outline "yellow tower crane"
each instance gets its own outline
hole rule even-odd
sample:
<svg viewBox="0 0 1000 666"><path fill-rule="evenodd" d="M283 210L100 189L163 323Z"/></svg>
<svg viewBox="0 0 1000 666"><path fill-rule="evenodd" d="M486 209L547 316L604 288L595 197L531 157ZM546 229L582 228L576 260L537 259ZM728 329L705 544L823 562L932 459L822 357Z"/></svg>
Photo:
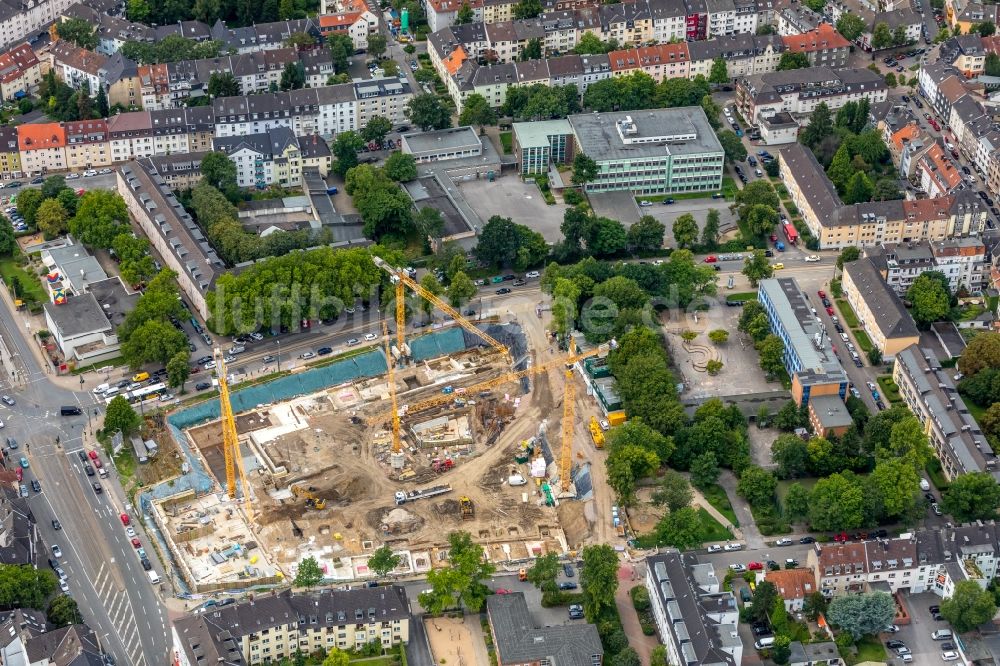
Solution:
<svg viewBox="0 0 1000 666"><path fill-rule="evenodd" d="M564 404L562 426L562 438L559 467L560 471L560 485L562 493L569 493L571 485L571 474L574 428L575 402L575 387L572 368L575 361L567 361L564 371L565 382L564 391ZM570 336L569 351L569 358L572 359L575 355L575 341Z"/></svg>
<svg viewBox="0 0 1000 666"><path fill-rule="evenodd" d="M376 265L397 279L397 338L402 341L402 321L405 317L405 311L401 314L401 310L399 294L402 285L404 284L420 296L430 302L453 319L465 330L477 336L499 352L511 363L511 358L507 347L469 321L447 303L415 281L410 278L403 271L393 267L380 257L374 256L373 260Z"/></svg>
<svg viewBox="0 0 1000 666"><path fill-rule="evenodd" d="M244 505L247 517L251 517L252 507L250 499L250 492L239 448L238 435L228 389L226 365L223 354L217 347L214 352L219 388L220 414L222 427L224 460L225 458L227 493L230 499L236 499L236 476L238 471L242 492Z"/></svg>
<svg viewBox="0 0 1000 666"><path fill-rule="evenodd" d="M394 367L394 361L390 347L390 339L386 322L382 321L384 342L388 373L387 376L391 401L392 419L392 437L393 467L402 467L402 460L401 456L402 448L400 419L398 411Z"/></svg>

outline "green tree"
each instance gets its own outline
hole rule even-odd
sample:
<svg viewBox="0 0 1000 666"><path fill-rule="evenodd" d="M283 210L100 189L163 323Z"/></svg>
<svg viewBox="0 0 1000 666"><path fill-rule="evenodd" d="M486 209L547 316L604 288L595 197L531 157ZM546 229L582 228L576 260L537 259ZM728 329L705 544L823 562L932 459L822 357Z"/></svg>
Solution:
<svg viewBox="0 0 1000 666"><path fill-rule="evenodd" d="M991 52L986 54L985 65L985 74L988 76L1000 76L1000 57L995 53Z"/></svg>
<svg viewBox="0 0 1000 666"><path fill-rule="evenodd" d="M716 134L725 154L725 159L733 164L741 162L746 159L747 155L746 149L740 138L731 130L724 130Z"/></svg>
<svg viewBox="0 0 1000 666"><path fill-rule="evenodd" d="M836 187L839 193L843 194L846 188L848 182L855 172L855 170L851 162L851 154L848 143L844 141L834 155L833 159L830 166L827 170L827 176Z"/></svg>
<svg viewBox="0 0 1000 666"><path fill-rule="evenodd" d="M305 73L303 63L298 62L290 62L286 64L282 72L279 85L282 91L302 89L305 85Z"/></svg>
<svg viewBox="0 0 1000 666"><path fill-rule="evenodd" d="M351 661L351 657L349 653L342 651L335 647L333 647L328 650L321 666L349 666Z"/></svg>
<svg viewBox="0 0 1000 666"><path fill-rule="evenodd" d="M590 55L605 54L617 47L617 44L605 42L588 30L581 36L576 45L573 52L578 55Z"/></svg>
<svg viewBox="0 0 1000 666"><path fill-rule="evenodd" d="M57 197L62 190L66 188L66 181L64 177L60 175L54 175L46 178L40 189L44 199L49 199Z"/></svg>
<svg viewBox="0 0 1000 666"><path fill-rule="evenodd" d="M348 171L358 165L358 160L357 155L364 145L364 141L358 133L348 130L337 134L333 144L331 147L331 151L335 159L333 170L340 176L345 177Z"/></svg>
<svg viewBox="0 0 1000 666"><path fill-rule="evenodd" d="M573 166L572 183L575 185L583 185L592 181L598 176L599 169L596 161L582 152L578 152L574 157Z"/></svg>
<svg viewBox="0 0 1000 666"><path fill-rule="evenodd" d="M828 601L821 592L815 591L805 597L803 608L803 613L812 621L816 621L819 616L826 613L828 606Z"/></svg>
<svg viewBox="0 0 1000 666"><path fill-rule="evenodd" d="M650 662L650 666L669 666L666 647L661 644L654 647L651 654Z"/></svg>
<svg viewBox="0 0 1000 666"><path fill-rule="evenodd" d="M541 38L531 38L525 45L521 51L519 58L520 61L525 61L538 60L542 58L542 43Z"/></svg>
<svg viewBox="0 0 1000 666"><path fill-rule="evenodd" d="M906 459L892 459L878 462L875 467L869 479L879 491L881 505L884 515L889 518L896 518L904 516L913 509L916 504L916 495L919 485L919 476L913 466Z"/></svg>
<svg viewBox="0 0 1000 666"><path fill-rule="evenodd" d="M185 384L190 374L190 354L188 350L184 349L171 357L166 366L168 380L171 387L180 388L182 392Z"/></svg>
<svg viewBox="0 0 1000 666"><path fill-rule="evenodd" d="M816 106L811 115L809 123L801 133L799 139L802 144L813 148L817 147L823 139L833 134L833 124L830 109L826 103L822 102Z"/></svg>
<svg viewBox="0 0 1000 666"><path fill-rule="evenodd" d="M225 153L218 151L206 154L202 159L200 167L202 178L202 182L212 186L227 196L238 193L237 170L235 163L229 159Z"/></svg>
<svg viewBox="0 0 1000 666"><path fill-rule="evenodd" d="M782 434L774 441L771 448L772 461L777 465L777 476L782 479L801 477L807 474L809 462L809 455L806 442L796 435L790 434Z"/></svg>
<svg viewBox="0 0 1000 666"><path fill-rule="evenodd" d="M940 613L958 632L963 633L968 632L991 620L996 613L997 607L992 593L980 587L976 581L970 580L963 580L956 584L953 595L943 600L941 604Z"/></svg>
<svg viewBox="0 0 1000 666"><path fill-rule="evenodd" d="M892 32L889 27L885 22L877 22L874 27L872 35L871 45L873 50L882 50L893 46L893 37Z"/></svg>
<svg viewBox="0 0 1000 666"><path fill-rule="evenodd" d="M354 49L352 38L344 33L327 37L327 46L329 50L334 68L336 74L347 73L349 67L350 57L353 55Z"/></svg>
<svg viewBox="0 0 1000 666"><path fill-rule="evenodd" d="M992 445L996 446L1000 446L1000 402L991 405L979 420L982 430Z"/></svg>
<svg viewBox="0 0 1000 666"><path fill-rule="evenodd" d="M844 248L838 256L836 263L836 265L839 270L843 270L844 264L854 261L860 258L861 254L860 248L856 246L849 246L851 247Z"/></svg>
<svg viewBox="0 0 1000 666"><path fill-rule="evenodd" d="M752 206L742 208L739 221L739 226L745 237L750 238L759 238L767 235L771 233L779 222L778 216L774 208L763 205L757 204Z"/></svg>
<svg viewBox="0 0 1000 666"><path fill-rule="evenodd" d="M370 55L377 60L381 59L384 54L385 54L387 46L387 40L385 36L376 32L375 34L370 34L367 39L367 50Z"/></svg>
<svg viewBox="0 0 1000 666"><path fill-rule="evenodd" d="M978 24L974 27L975 31L979 33L981 37L986 37L993 36L996 32L996 26L994 22L988 20Z"/></svg>
<svg viewBox="0 0 1000 666"><path fill-rule="evenodd" d="M846 185L843 199L845 204L862 203L870 201L874 193L874 186L866 173L862 172L856 172L850 179Z"/></svg>
<svg viewBox="0 0 1000 666"><path fill-rule="evenodd" d="M659 487L653 496L653 502L665 506L672 512L677 511L690 505L693 498L691 487L687 479L679 473L673 470L667 470L661 478Z"/></svg>
<svg viewBox="0 0 1000 666"><path fill-rule="evenodd" d="M385 117L380 115L372 116L361 132L362 139L367 142L373 142L380 146L382 146L386 137L392 130L392 121Z"/></svg>
<svg viewBox="0 0 1000 666"><path fill-rule="evenodd" d="M893 622L896 612L896 604L891 594L884 592L870 592L835 597L829 604L826 617L834 624L857 639L867 634L877 634Z"/></svg>
<svg viewBox="0 0 1000 666"><path fill-rule="evenodd" d="M720 472L717 456L711 451L707 451L693 458L690 468L692 485L700 489L705 489L716 483Z"/></svg>
<svg viewBox="0 0 1000 666"><path fill-rule="evenodd" d="M845 12L841 14L835 25L838 32L844 37L850 41L855 42L867 29L863 18L855 14Z"/></svg>
<svg viewBox="0 0 1000 666"><path fill-rule="evenodd" d="M540 0L521 0L514 6L514 19L526 19L535 18L541 14L543 10Z"/></svg>
<svg viewBox="0 0 1000 666"><path fill-rule="evenodd" d="M17 250L18 246L14 232L9 220L0 213L0 256L12 256Z"/></svg>
<svg viewBox="0 0 1000 666"><path fill-rule="evenodd" d="M616 491L620 504L629 505L634 501L634 492L636 480L652 473L658 468L660 461L656 453L643 447L631 445L613 447L606 460L608 476L608 484Z"/></svg>
<svg viewBox="0 0 1000 666"><path fill-rule="evenodd" d="M141 426L141 419L126 399L122 396L116 396L108 405L105 415L104 422L104 432L110 434L119 431L124 435L127 436L135 432Z"/></svg>
<svg viewBox="0 0 1000 666"><path fill-rule="evenodd" d="M1000 368L1000 333L992 332L984 332L976 335L970 342L958 360L958 369L967 377L972 377L981 371L988 368ZM18 202L20 206L20 196Z"/></svg>
<svg viewBox="0 0 1000 666"><path fill-rule="evenodd" d="M324 574L317 561L314 557L310 556L305 558L299 562L297 569L296 575L292 583L293 587L304 588L311 588L320 584L324 578Z"/></svg>
<svg viewBox="0 0 1000 666"><path fill-rule="evenodd" d="M455 25L461 25L473 22L474 18L474 13L468 2L464 2L456 14Z"/></svg>
<svg viewBox="0 0 1000 666"><path fill-rule="evenodd" d="M720 215L718 210L713 208L708 211L705 224L702 230L701 243L709 248L713 248L717 245L720 234Z"/></svg>
<svg viewBox="0 0 1000 666"><path fill-rule="evenodd" d="M474 93L465 98L459 120L459 125L476 125L480 126L493 125L497 123L497 113L482 94Z"/></svg>
<svg viewBox="0 0 1000 666"><path fill-rule="evenodd" d="M770 183L764 180L757 180L751 182L736 193L736 201L738 214L742 216L746 210L756 205L761 205L772 209L777 210L780 204L778 197Z"/></svg>
<svg viewBox="0 0 1000 666"><path fill-rule="evenodd" d="M1000 508L1000 487L988 472L975 472L960 475L954 478L947 489L943 492L941 507L945 513L955 518L957 522L964 523L980 520L986 520L995 518L997 509Z"/></svg>
<svg viewBox="0 0 1000 666"><path fill-rule="evenodd" d="M710 83L717 84L723 84L728 83L730 79L727 64L724 58L720 56L713 61L708 80Z"/></svg>
<svg viewBox="0 0 1000 666"><path fill-rule="evenodd" d="M714 329L707 334L710 341L717 345L725 344L728 340L730 334L728 330L722 329Z"/></svg>
<svg viewBox="0 0 1000 666"><path fill-rule="evenodd" d="M68 214L59 201L55 197L42 202L37 211L35 221L38 228L44 234L46 238L54 238L64 233L67 229Z"/></svg>
<svg viewBox="0 0 1000 666"><path fill-rule="evenodd" d="M374 551L368 561L368 565L378 578L383 578L395 570L399 565L401 561L401 557L393 552L389 546L386 544Z"/></svg>
<svg viewBox="0 0 1000 666"><path fill-rule="evenodd" d="M151 13L151 9L147 0L128 0L127 4L126 15L129 20L140 23L147 23Z"/></svg>
<svg viewBox="0 0 1000 666"><path fill-rule="evenodd" d="M57 582L55 574L47 568L36 569L33 565L16 565L0 564L0 607L8 609L27 607L40 610L45 608L46 601L55 590Z"/></svg>
<svg viewBox="0 0 1000 666"><path fill-rule="evenodd" d="M864 490L853 475L834 474L822 479L815 484L810 497L809 522L812 529L818 531L847 530L859 528L864 522L864 509L865 503ZM884 622L881 627L887 626Z"/></svg>
<svg viewBox="0 0 1000 666"><path fill-rule="evenodd" d="M772 473L757 466L750 466L744 470L737 484L737 492L746 499L752 506L764 507L773 504L777 485L777 480Z"/></svg>
<svg viewBox="0 0 1000 666"><path fill-rule="evenodd" d="M922 328L928 328L932 323L945 319L950 311L950 301L951 297L946 286L934 276L927 273L921 273L913 282L907 291L907 299L913 304L910 312L917 325Z"/></svg>
<svg viewBox="0 0 1000 666"><path fill-rule="evenodd" d="M791 521L800 520L807 517L809 513L810 491L797 482L790 485L786 494L783 507L786 518Z"/></svg>
<svg viewBox="0 0 1000 666"><path fill-rule="evenodd" d="M444 129L451 126L451 119L449 111L443 106L440 100L435 94L425 93L411 97L406 107L406 115L413 123L424 131L435 129Z"/></svg>
<svg viewBox="0 0 1000 666"><path fill-rule="evenodd" d="M418 174L414 155L397 151L394 152L386 159L384 169L386 175L392 180L398 182L408 182L416 179Z"/></svg>
<svg viewBox="0 0 1000 666"><path fill-rule="evenodd" d="M556 581L560 568L560 562L557 554L553 553L549 553L535 559L534 563L527 571L527 578L535 587L543 592L554 592L558 589Z"/></svg>
<svg viewBox="0 0 1000 666"><path fill-rule="evenodd" d="M777 67L778 71L798 69L801 68L807 68L811 66L807 55L803 52L795 52L787 51L782 54Z"/></svg>
<svg viewBox="0 0 1000 666"><path fill-rule="evenodd" d="M692 507L688 506L665 514L657 523L655 530L658 545L675 547L681 550L689 549L700 545L702 539L699 528L699 517L697 511Z"/></svg>
<svg viewBox="0 0 1000 666"><path fill-rule="evenodd" d="M771 649L771 656L776 664L788 664L790 657L790 645L791 639L785 635L777 635Z"/></svg>
<svg viewBox="0 0 1000 666"><path fill-rule="evenodd" d="M665 225L654 217L649 215L643 215L638 221L628 228L626 235L628 247L635 252L654 252L662 248L665 234Z"/></svg>
<svg viewBox="0 0 1000 666"><path fill-rule="evenodd" d="M72 43L81 48L93 51L97 48L98 41L94 28L89 21L75 17L64 20L56 25L59 38Z"/></svg>
<svg viewBox="0 0 1000 666"><path fill-rule="evenodd" d="M187 340L184 333L174 328L171 324L160 319L147 321L129 332L128 338L121 343L121 354L124 360L133 368L138 368L147 363L158 363L165 364L177 353L187 348Z"/></svg>
<svg viewBox="0 0 1000 666"><path fill-rule="evenodd" d="M457 307L466 302L477 293L477 288L473 282L464 271L458 271L452 278L447 291L450 303L453 307Z"/></svg>
<svg viewBox="0 0 1000 666"><path fill-rule="evenodd" d="M37 212L45 198L39 189L26 189L17 195L17 209L24 218L26 223L30 226L36 224L36 218Z"/></svg>
<svg viewBox="0 0 1000 666"><path fill-rule="evenodd" d="M45 614L49 622L58 628L74 624L83 624L83 619L76 601L70 596L63 594L52 599Z"/></svg>
<svg viewBox="0 0 1000 666"><path fill-rule="evenodd" d="M755 590L753 591L752 602L748 609L749 620L758 621L767 620L768 614L775 604L775 602L779 597L777 589L774 583L766 580L758 583Z"/></svg>
<svg viewBox="0 0 1000 666"><path fill-rule="evenodd" d="M677 217L673 224L672 231L677 248L687 248L693 245L697 242L699 232L697 223L694 218L690 213L686 213Z"/></svg>
<svg viewBox="0 0 1000 666"><path fill-rule="evenodd" d="M607 544L585 546L582 550L583 565L580 576L584 612L588 622L594 622L603 615L604 611L615 607L615 596L618 586L618 575L619 559L617 553Z"/></svg>
<svg viewBox="0 0 1000 666"><path fill-rule="evenodd" d="M767 258L762 250L755 250L752 256L748 257L745 261L744 267L741 272L748 278L752 286L756 287L762 279L766 279L772 277L774 272Z"/></svg>

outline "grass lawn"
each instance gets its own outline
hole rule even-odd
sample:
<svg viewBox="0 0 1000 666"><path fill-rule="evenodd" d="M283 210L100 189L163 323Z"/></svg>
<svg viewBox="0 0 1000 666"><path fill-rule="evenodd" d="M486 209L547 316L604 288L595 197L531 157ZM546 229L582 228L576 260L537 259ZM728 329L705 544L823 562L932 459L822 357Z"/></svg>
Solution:
<svg viewBox="0 0 1000 666"><path fill-rule="evenodd" d="M739 526L738 520L725 491L719 484L713 484L709 487L701 492L706 499L714 508L731 521L734 526Z"/></svg>
<svg viewBox="0 0 1000 666"><path fill-rule="evenodd" d="M891 403L899 402L901 399L898 387L895 384L891 376L888 375L878 376L877 380L880 390L880 394L886 398Z"/></svg>
<svg viewBox="0 0 1000 666"><path fill-rule="evenodd" d="M350 659L350 664L357 664L365 666L397 666L400 662L398 657L390 656L379 656L375 657L354 657Z"/></svg>
<svg viewBox="0 0 1000 666"><path fill-rule="evenodd" d="M931 458L925 468L933 484L938 491L945 491L950 485L944 475L939 461L935 458Z"/></svg>
<svg viewBox="0 0 1000 666"><path fill-rule="evenodd" d="M727 295L727 301L742 301L753 300L757 298L757 292L735 292Z"/></svg>
<svg viewBox="0 0 1000 666"><path fill-rule="evenodd" d="M700 535L702 543L726 541L732 538L731 532L717 521L703 508L698 508L699 526Z"/></svg>
<svg viewBox="0 0 1000 666"><path fill-rule="evenodd" d="M72 371L72 374L78 375L90 371L94 371L100 368L124 364L124 361L122 357L116 357L101 362L77 368Z"/></svg>
<svg viewBox="0 0 1000 666"><path fill-rule="evenodd" d="M849 665L867 662L885 662L886 654L883 644L875 636L865 636L856 643L857 653L843 655Z"/></svg>
<svg viewBox="0 0 1000 666"><path fill-rule="evenodd" d="M968 399L965 399L965 403L970 413L975 420L980 423L987 409L981 406L980 406Z"/></svg>
<svg viewBox="0 0 1000 666"><path fill-rule="evenodd" d="M25 293L19 293L18 297L28 296L28 300L34 300L40 303L46 302L47 298L45 293L38 278L22 269L13 258L7 258L0 261L0 274L9 288L12 276L17 276Z"/></svg>
<svg viewBox="0 0 1000 666"><path fill-rule="evenodd" d="M801 485L807 490L811 491L818 480L817 478L801 478L795 479L778 480L776 492L780 503L783 506L790 486L795 483L799 483Z"/></svg>
<svg viewBox="0 0 1000 666"><path fill-rule="evenodd" d="M846 299L841 298L836 300L837 308L840 312L845 324L849 327L853 328L858 327L860 323L852 308Z"/></svg>
<svg viewBox="0 0 1000 666"><path fill-rule="evenodd" d="M508 131L509 132L500 132L499 137L503 150L504 154L512 154L512 132Z"/></svg>
<svg viewBox="0 0 1000 666"><path fill-rule="evenodd" d="M723 177L722 186L720 190L714 191L688 192L659 195L645 195L636 197L637 201L647 200L652 202L659 203L668 198L674 199L676 201L683 200L702 199L709 198L714 194L720 192L724 195L719 201L721 205L724 200L731 201L735 201L735 194L737 190L734 180L730 177Z"/></svg>
<svg viewBox="0 0 1000 666"><path fill-rule="evenodd" d="M963 308L959 317L960 321L971 321L987 310L981 305L969 304Z"/></svg>
<svg viewBox="0 0 1000 666"><path fill-rule="evenodd" d="M873 344L866 332L862 329L859 328L852 331L856 339L861 350L867 353L869 351L873 348Z"/></svg>

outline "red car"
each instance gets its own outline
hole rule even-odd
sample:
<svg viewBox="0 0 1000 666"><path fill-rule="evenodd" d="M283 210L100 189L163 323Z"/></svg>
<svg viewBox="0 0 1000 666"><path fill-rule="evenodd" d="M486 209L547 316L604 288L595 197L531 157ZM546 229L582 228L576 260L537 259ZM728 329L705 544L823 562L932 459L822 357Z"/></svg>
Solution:
<svg viewBox="0 0 1000 666"><path fill-rule="evenodd" d="M817 293L820 298L826 298L826 294L824 290L819 290Z"/></svg>
<svg viewBox="0 0 1000 666"><path fill-rule="evenodd" d="M778 239L777 235L772 233L769 238L771 242L776 242Z"/></svg>
<svg viewBox="0 0 1000 666"><path fill-rule="evenodd" d="M708 255L704 260L705 263L715 263L718 261L717 257L713 255Z"/></svg>
<svg viewBox="0 0 1000 666"><path fill-rule="evenodd" d="M832 316L834 315L834 311L832 307L826 307L826 311L828 315Z"/></svg>
<svg viewBox="0 0 1000 666"><path fill-rule="evenodd" d="M15 467L15 473L17 481L19 482L23 480L23 471L21 467L17 467L16 469Z"/></svg>
<svg viewBox="0 0 1000 666"><path fill-rule="evenodd" d="M96 461L98 458L98 452L92 450L88 452L88 455L91 459Z"/></svg>
<svg viewBox="0 0 1000 666"><path fill-rule="evenodd" d="M748 563L747 568L751 571L759 570L763 570L764 566L761 562L752 561Z"/></svg>
<svg viewBox="0 0 1000 666"><path fill-rule="evenodd" d="M846 542L850 540L850 536L845 532L839 534L834 536L834 542Z"/></svg>
<svg viewBox="0 0 1000 666"><path fill-rule="evenodd" d="M495 590L495 593L499 595L503 595L512 594L511 590L503 588L499 588Z"/></svg>
<svg viewBox="0 0 1000 666"><path fill-rule="evenodd" d="M125 526L129 526L130 524L130 517L125 513L121 513L120 515L120 519L123 525Z"/></svg>
<svg viewBox="0 0 1000 666"><path fill-rule="evenodd" d="M94 457L93 462L94 467L99 469L103 467L102 461L98 458Z"/></svg>
<svg viewBox="0 0 1000 666"><path fill-rule="evenodd" d="M137 538L133 538L132 540L131 538L131 543L135 549L136 547L137 549L141 547L141 543L139 539Z"/></svg>

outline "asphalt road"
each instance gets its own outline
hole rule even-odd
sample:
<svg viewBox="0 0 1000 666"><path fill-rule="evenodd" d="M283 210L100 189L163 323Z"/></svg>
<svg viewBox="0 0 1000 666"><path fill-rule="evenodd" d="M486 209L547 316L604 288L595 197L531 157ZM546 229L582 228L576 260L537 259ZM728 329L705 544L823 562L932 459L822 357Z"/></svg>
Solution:
<svg viewBox="0 0 1000 666"><path fill-rule="evenodd" d="M118 664L142 665L167 663L170 643L162 605L121 525L122 495L112 472L101 484L103 492L98 496L91 487L92 479L84 474L76 453L83 448L83 434L95 406L92 395L65 390L50 383L44 368L40 366L22 334L26 327L22 318L5 306L0 308L0 334L10 349L22 381L13 384L6 378L3 391L17 400L15 406L0 408L0 417L5 423L4 436L16 438L21 448L7 459L8 466L23 454L31 461L26 480L39 479L42 493L31 493L28 502L50 554L52 545L58 544L64 554L60 561L67 575L71 594L77 600L84 618L99 636L106 651L114 655ZM77 405L84 409L81 416L59 417L60 405ZM144 535L139 535L152 561L157 560ZM63 529L55 531L51 520L58 519Z"/></svg>

